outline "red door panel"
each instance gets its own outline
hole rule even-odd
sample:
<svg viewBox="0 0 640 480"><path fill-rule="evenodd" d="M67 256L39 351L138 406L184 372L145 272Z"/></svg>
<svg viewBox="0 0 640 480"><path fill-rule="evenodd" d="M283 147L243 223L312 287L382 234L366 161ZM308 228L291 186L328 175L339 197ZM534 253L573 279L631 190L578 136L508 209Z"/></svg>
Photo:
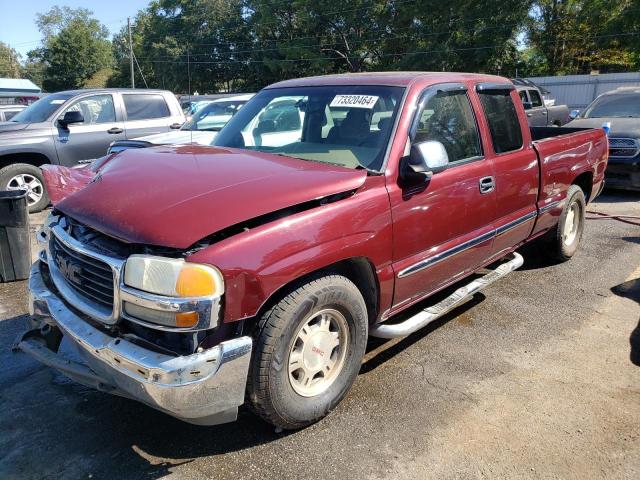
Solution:
<svg viewBox="0 0 640 480"><path fill-rule="evenodd" d="M394 228L394 269L397 276L393 308L400 308L417 300L421 297L442 287L457 277L482 264L491 255L495 212L495 193L481 194L479 184L481 178L492 175L492 164L484 159L456 166L433 176L424 191L410 194L397 185L389 187Z"/></svg>

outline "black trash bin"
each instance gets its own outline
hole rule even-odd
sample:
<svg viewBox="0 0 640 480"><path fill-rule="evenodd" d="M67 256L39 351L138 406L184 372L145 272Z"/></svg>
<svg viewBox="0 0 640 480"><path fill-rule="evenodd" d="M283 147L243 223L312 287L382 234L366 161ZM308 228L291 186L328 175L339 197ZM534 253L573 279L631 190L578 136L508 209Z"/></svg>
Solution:
<svg viewBox="0 0 640 480"><path fill-rule="evenodd" d="M31 261L31 252L28 210L26 197L28 192L21 190L0 191L0 282L5 282L28 279Z"/></svg>

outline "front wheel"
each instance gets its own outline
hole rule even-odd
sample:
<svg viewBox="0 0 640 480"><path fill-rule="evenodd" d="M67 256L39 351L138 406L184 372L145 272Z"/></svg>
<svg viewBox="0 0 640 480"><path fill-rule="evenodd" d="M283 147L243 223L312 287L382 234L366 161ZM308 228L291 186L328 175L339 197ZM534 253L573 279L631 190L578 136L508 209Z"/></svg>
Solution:
<svg viewBox="0 0 640 480"><path fill-rule="evenodd" d="M550 249L550 255L555 259L559 261L567 261L574 255L578 248L583 234L585 219L586 204L584 194L581 188L576 185L572 185L568 188L566 203L559 219L557 226L547 233L546 239Z"/></svg>
<svg viewBox="0 0 640 480"><path fill-rule="evenodd" d="M41 170L34 165L17 163L0 169L0 190L25 190L27 193L27 204L30 213L38 212L46 208L49 203L49 199L45 187L45 185Z"/></svg>
<svg viewBox="0 0 640 480"><path fill-rule="evenodd" d="M302 428L323 418L342 400L355 380L365 351L368 332L368 321L366 305L358 288L348 278L338 275L329 275L308 282L284 297L272 308L263 315L256 337L256 347L252 357L247 389L249 405L260 416L277 427L288 429Z"/></svg>

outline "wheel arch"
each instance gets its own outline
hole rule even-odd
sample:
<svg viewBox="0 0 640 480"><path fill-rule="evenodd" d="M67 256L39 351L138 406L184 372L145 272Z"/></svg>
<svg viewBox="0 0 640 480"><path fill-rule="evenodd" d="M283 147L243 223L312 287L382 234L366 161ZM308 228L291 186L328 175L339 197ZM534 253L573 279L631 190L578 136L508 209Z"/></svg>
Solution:
<svg viewBox="0 0 640 480"><path fill-rule="evenodd" d="M585 171L577 176L572 182L571 184L580 187L584 194L585 198L585 203L589 203L592 194L594 174L590 171Z"/></svg>
<svg viewBox="0 0 640 480"><path fill-rule="evenodd" d="M380 286L374 265L367 257L351 257L328 265L307 273L288 282L272 292L261 305L255 316L245 320L245 325L243 329L247 332L252 332L259 323L265 312L272 308L278 301L305 283L314 279L333 274L342 275L354 283L364 298L367 309L369 324L375 323L380 310Z"/></svg>
<svg viewBox="0 0 640 480"><path fill-rule="evenodd" d="M39 167L45 164L51 164L50 159L45 154L36 152L22 152L20 153L11 153L0 155L0 169L9 166L9 165L23 163Z"/></svg>

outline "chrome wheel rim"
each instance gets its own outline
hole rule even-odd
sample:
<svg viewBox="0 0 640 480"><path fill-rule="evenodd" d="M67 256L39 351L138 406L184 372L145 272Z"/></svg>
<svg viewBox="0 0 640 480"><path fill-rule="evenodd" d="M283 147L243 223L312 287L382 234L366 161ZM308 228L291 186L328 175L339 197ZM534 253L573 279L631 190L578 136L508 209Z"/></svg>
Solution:
<svg viewBox="0 0 640 480"><path fill-rule="evenodd" d="M30 174L18 174L10 179L7 185L7 190L27 190L27 203L29 207L37 203L42 199L44 192L44 187L38 178Z"/></svg>
<svg viewBox="0 0 640 480"><path fill-rule="evenodd" d="M344 315L335 309L325 309L312 314L303 321L294 337L289 351L288 362L288 374L290 383L295 392L302 396L307 397L315 396L325 391L332 385L344 366L349 336L349 331L347 321Z"/></svg>
<svg viewBox="0 0 640 480"><path fill-rule="evenodd" d="M573 244L578 234L580 219L580 207L577 202L571 203L571 205L567 213L565 220L563 232L563 242L568 246Z"/></svg>

